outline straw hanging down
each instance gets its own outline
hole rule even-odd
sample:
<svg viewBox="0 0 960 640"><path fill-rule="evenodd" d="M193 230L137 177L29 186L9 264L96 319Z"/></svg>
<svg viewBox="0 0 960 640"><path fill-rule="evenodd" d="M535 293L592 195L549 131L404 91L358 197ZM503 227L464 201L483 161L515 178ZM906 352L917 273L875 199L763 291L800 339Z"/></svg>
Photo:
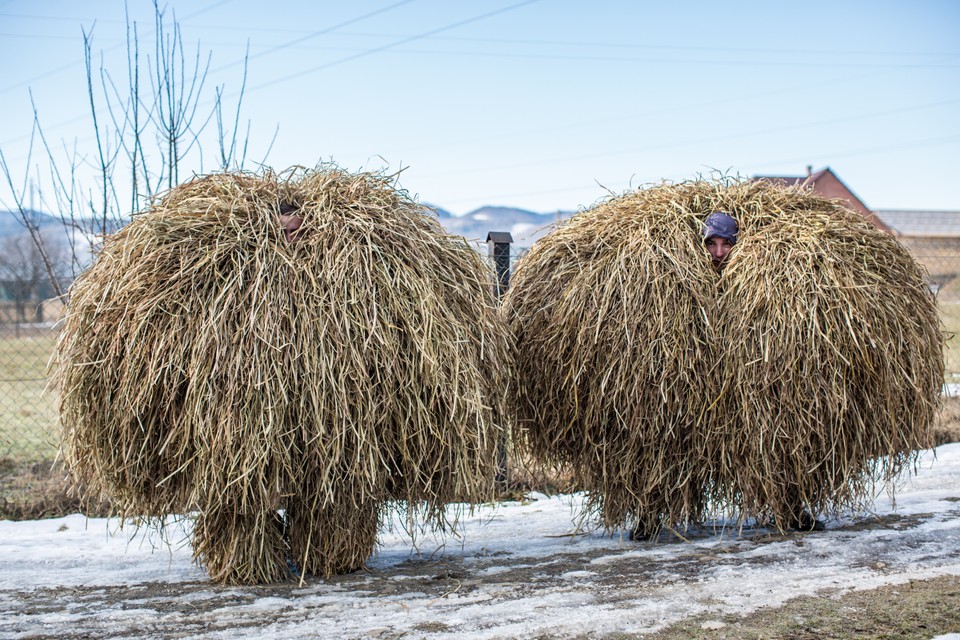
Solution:
<svg viewBox="0 0 960 640"><path fill-rule="evenodd" d="M894 239L872 227L856 214L804 190L760 182L703 180L675 185L664 184L619 196L581 213L540 242L519 262L504 311L517 340L515 397L524 446L547 463L569 465L591 497L588 508L609 529L630 525L650 536L663 527L701 521L709 511L741 517L773 518L780 527L790 524L803 503L815 512L862 506L875 494L875 483L894 479L927 443L943 376L942 339L935 304L919 267ZM740 224L740 238L724 271L717 273L702 242L704 218L714 210L730 211Z"/></svg>
<svg viewBox="0 0 960 640"><path fill-rule="evenodd" d="M719 402L721 419L714 428L725 456L714 463L716 482L724 487L726 502L746 514L771 514L778 524L791 521L791 507L803 502L814 514L868 506L875 494L875 484L891 482L915 460L917 451L928 447L943 382L943 337L935 302L921 268L895 239L837 203L806 192L761 182L732 184L724 202L741 210L742 239L722 275L718 320L725 336L721 357L724 362L722 388L730 390Z"/></svg>
<svg viewBox="0 0 960 640"><path fill-rule="evenodd" d="M480 256L462 240L446 234L435 219L381 174L352 174L328 165L279 175L235 173L206 176L177 187L109 239L97 261L73 286L67 319L57 348L66 459L77 477L111 497L123 516L163 516L198 509L194 553L218 582L267 583L288 575L288 560L309 571L327 575L360 567L374 547L378 516L387 501L402 500L437 526L446 527L444 504L488 500L492 490L494 447L505 425L504 394L508 339L494 307L491 273Z"/></svg>
<svg viewBox="0 0 960 640"><path fill-rule="evenodd" d="M642 190L578 215L540 242L518 263L504 311L516 338L516 396L518 424L532 453L551 464L569 464L591 497L588 509L598 511L603 525L611 529L633 520L648 529L700 517L706 505L706 439L701 425L713 399L702 391L714 387L715 346L709 336L716 313L716 276L708 270L697 234L701 218L695 213L656 199L664 194Z"/></svg>

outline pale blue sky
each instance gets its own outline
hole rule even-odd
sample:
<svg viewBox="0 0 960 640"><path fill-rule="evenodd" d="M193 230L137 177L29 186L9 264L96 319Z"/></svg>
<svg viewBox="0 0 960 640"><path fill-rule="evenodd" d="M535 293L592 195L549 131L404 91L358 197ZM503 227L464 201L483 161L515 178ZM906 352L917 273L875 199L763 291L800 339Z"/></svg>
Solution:
<svg viewBox="0 0 960 640"><path fill-rule="evenodd" d="M259 160L277 132L267 163L278 168L330 159L349 169L405 167L399 184L422 199L461 213L485 204L513 205L544 212L588 206L606 193L664 179L683 180L717 169L734 174L799 174L828 165L872 208L960 209L960 1L664 2L474 0L470 2L431 0L284 1L170 0L189 46L212 52L210 87L222 83L230 96L240 87L244 50L248 42L251 56L242 119L251 121L250 158ZM32 92L49 140L65 139L85 154L92 154L80 28L94 25L94 46L117 79L125 77L123 1L0 0L0 54L5 63L0 82L0 147L10 164L22 172L32 117L28 89ZM127 0L145 44L152 38L152 5L146 0ZM195 160L187 172L211 169L209 158L205 167ZM8 189L2 188L0 206L9 202Z"/></svg>

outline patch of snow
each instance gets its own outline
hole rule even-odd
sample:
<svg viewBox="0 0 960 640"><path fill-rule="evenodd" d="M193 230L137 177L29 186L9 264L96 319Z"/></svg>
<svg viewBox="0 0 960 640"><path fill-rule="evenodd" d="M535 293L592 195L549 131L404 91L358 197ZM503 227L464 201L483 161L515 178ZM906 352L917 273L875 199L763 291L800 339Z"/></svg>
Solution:
<svg viewBox="0 0 960 640"><path fill-rule="evenodd" d="M525 502L510 502L462 513L456 538L421 530L411 537L399 516L381 530L379 549L364 571L324 581L310 576L304 583L228 588L215 585L192 562L187 521L165 541L149 530L134 533L113 521L79 516L28 522L0 521L0 636L63 635L144 639L155 637L295 639L329 637L352 638L407 635L426 638L490 638L651 632L698 614L747 614L765 606L776 607L797 596L832 595L960 573L960 444L950 444L922 455L916 474L898 486L895 505L889 494L879 496L871 514L846 514L817 533L785 535L718 522L685 534L686 542L664 535L659 542L631 542L623 535L582 528L578 520L583 495L546 496L532 493ZM960 640L955 633L937 639Z"/></svg>

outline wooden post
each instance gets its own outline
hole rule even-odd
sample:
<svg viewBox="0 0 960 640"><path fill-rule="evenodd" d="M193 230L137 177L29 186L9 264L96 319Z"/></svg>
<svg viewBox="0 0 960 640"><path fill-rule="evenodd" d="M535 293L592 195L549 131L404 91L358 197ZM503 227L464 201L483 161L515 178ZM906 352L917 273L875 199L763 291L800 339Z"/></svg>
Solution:
<svg viewBox="0 0 960 640"><path fill-rule="evenodd" d="M495 293L498 300L502 298L509 288L510 272L510 250L512 242L512 236L509 232L489 231L487 237L489 256L493 263L496 271L497 277L496 289Z"/></svg>
<svg viewBox="0 0 960 640"><path fill-rule="evenodd" d="M489 256L495 268L496 273L495 294L496 298L499 302L509 289L511 260L510 250L512 242L512 235L508 232L489 231L487 237ZM497 490L502 493L508 488L508 442L509 434L504 431L497 445L496 459L497 469L495 479Z"/></svg>

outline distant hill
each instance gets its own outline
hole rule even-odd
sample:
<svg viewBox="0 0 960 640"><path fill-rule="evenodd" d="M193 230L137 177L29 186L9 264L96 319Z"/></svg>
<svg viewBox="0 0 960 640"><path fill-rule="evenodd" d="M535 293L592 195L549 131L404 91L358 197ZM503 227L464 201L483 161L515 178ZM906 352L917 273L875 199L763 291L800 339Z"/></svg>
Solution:
<svg viewBox="0 0 960 640"><path fill-rule="evenodd" d="M454 217L452 213L445 209L436 205L429 203L421 203L426 207L432 210L437 214L438 218L442 221L446 218L450 218Z"/></svg>
<svg viewBox="0 0 960 640"><path fill-rule="evenodd" d="M16 211L8 211L4 210L0 212L0 237L8 236L27 232L27 228L23 223L20 213ZM38 211L27 211L35 225L39 228L58 223L58 220L52 216Z"/></svg>
<svg viewBox="0 0 960 640"><path fill-rule="evenodd" d="M458 217L440 206L423 203L435 212L439 221L449 232L460 235L471 241L485 242L487 233L491 231L505 231L511 233L516 247L528 247L550 230L550 226L571 216L574 212L560 211L552 213L541 213L513 207L487 205L471 211L464 215ZM0 237L27 232L20 219L19 213L11 211L0 211ZM54 216L40 212L31 212L37 225L41 227L60 223Z"/></svg>
<svg viewBox="0 0 960 640"><path fill-rule="evenodd" d="M516 247L527 247L551 230L547 228L560 220L570 217L573 213L561 211L546 214L513 207L486 205L461 216L455 216L438 206L427 204L427 206L435 211L441 224L450 232L463 236L469 240L484 242L489 231L505 231L511 233Z"/></svg>

